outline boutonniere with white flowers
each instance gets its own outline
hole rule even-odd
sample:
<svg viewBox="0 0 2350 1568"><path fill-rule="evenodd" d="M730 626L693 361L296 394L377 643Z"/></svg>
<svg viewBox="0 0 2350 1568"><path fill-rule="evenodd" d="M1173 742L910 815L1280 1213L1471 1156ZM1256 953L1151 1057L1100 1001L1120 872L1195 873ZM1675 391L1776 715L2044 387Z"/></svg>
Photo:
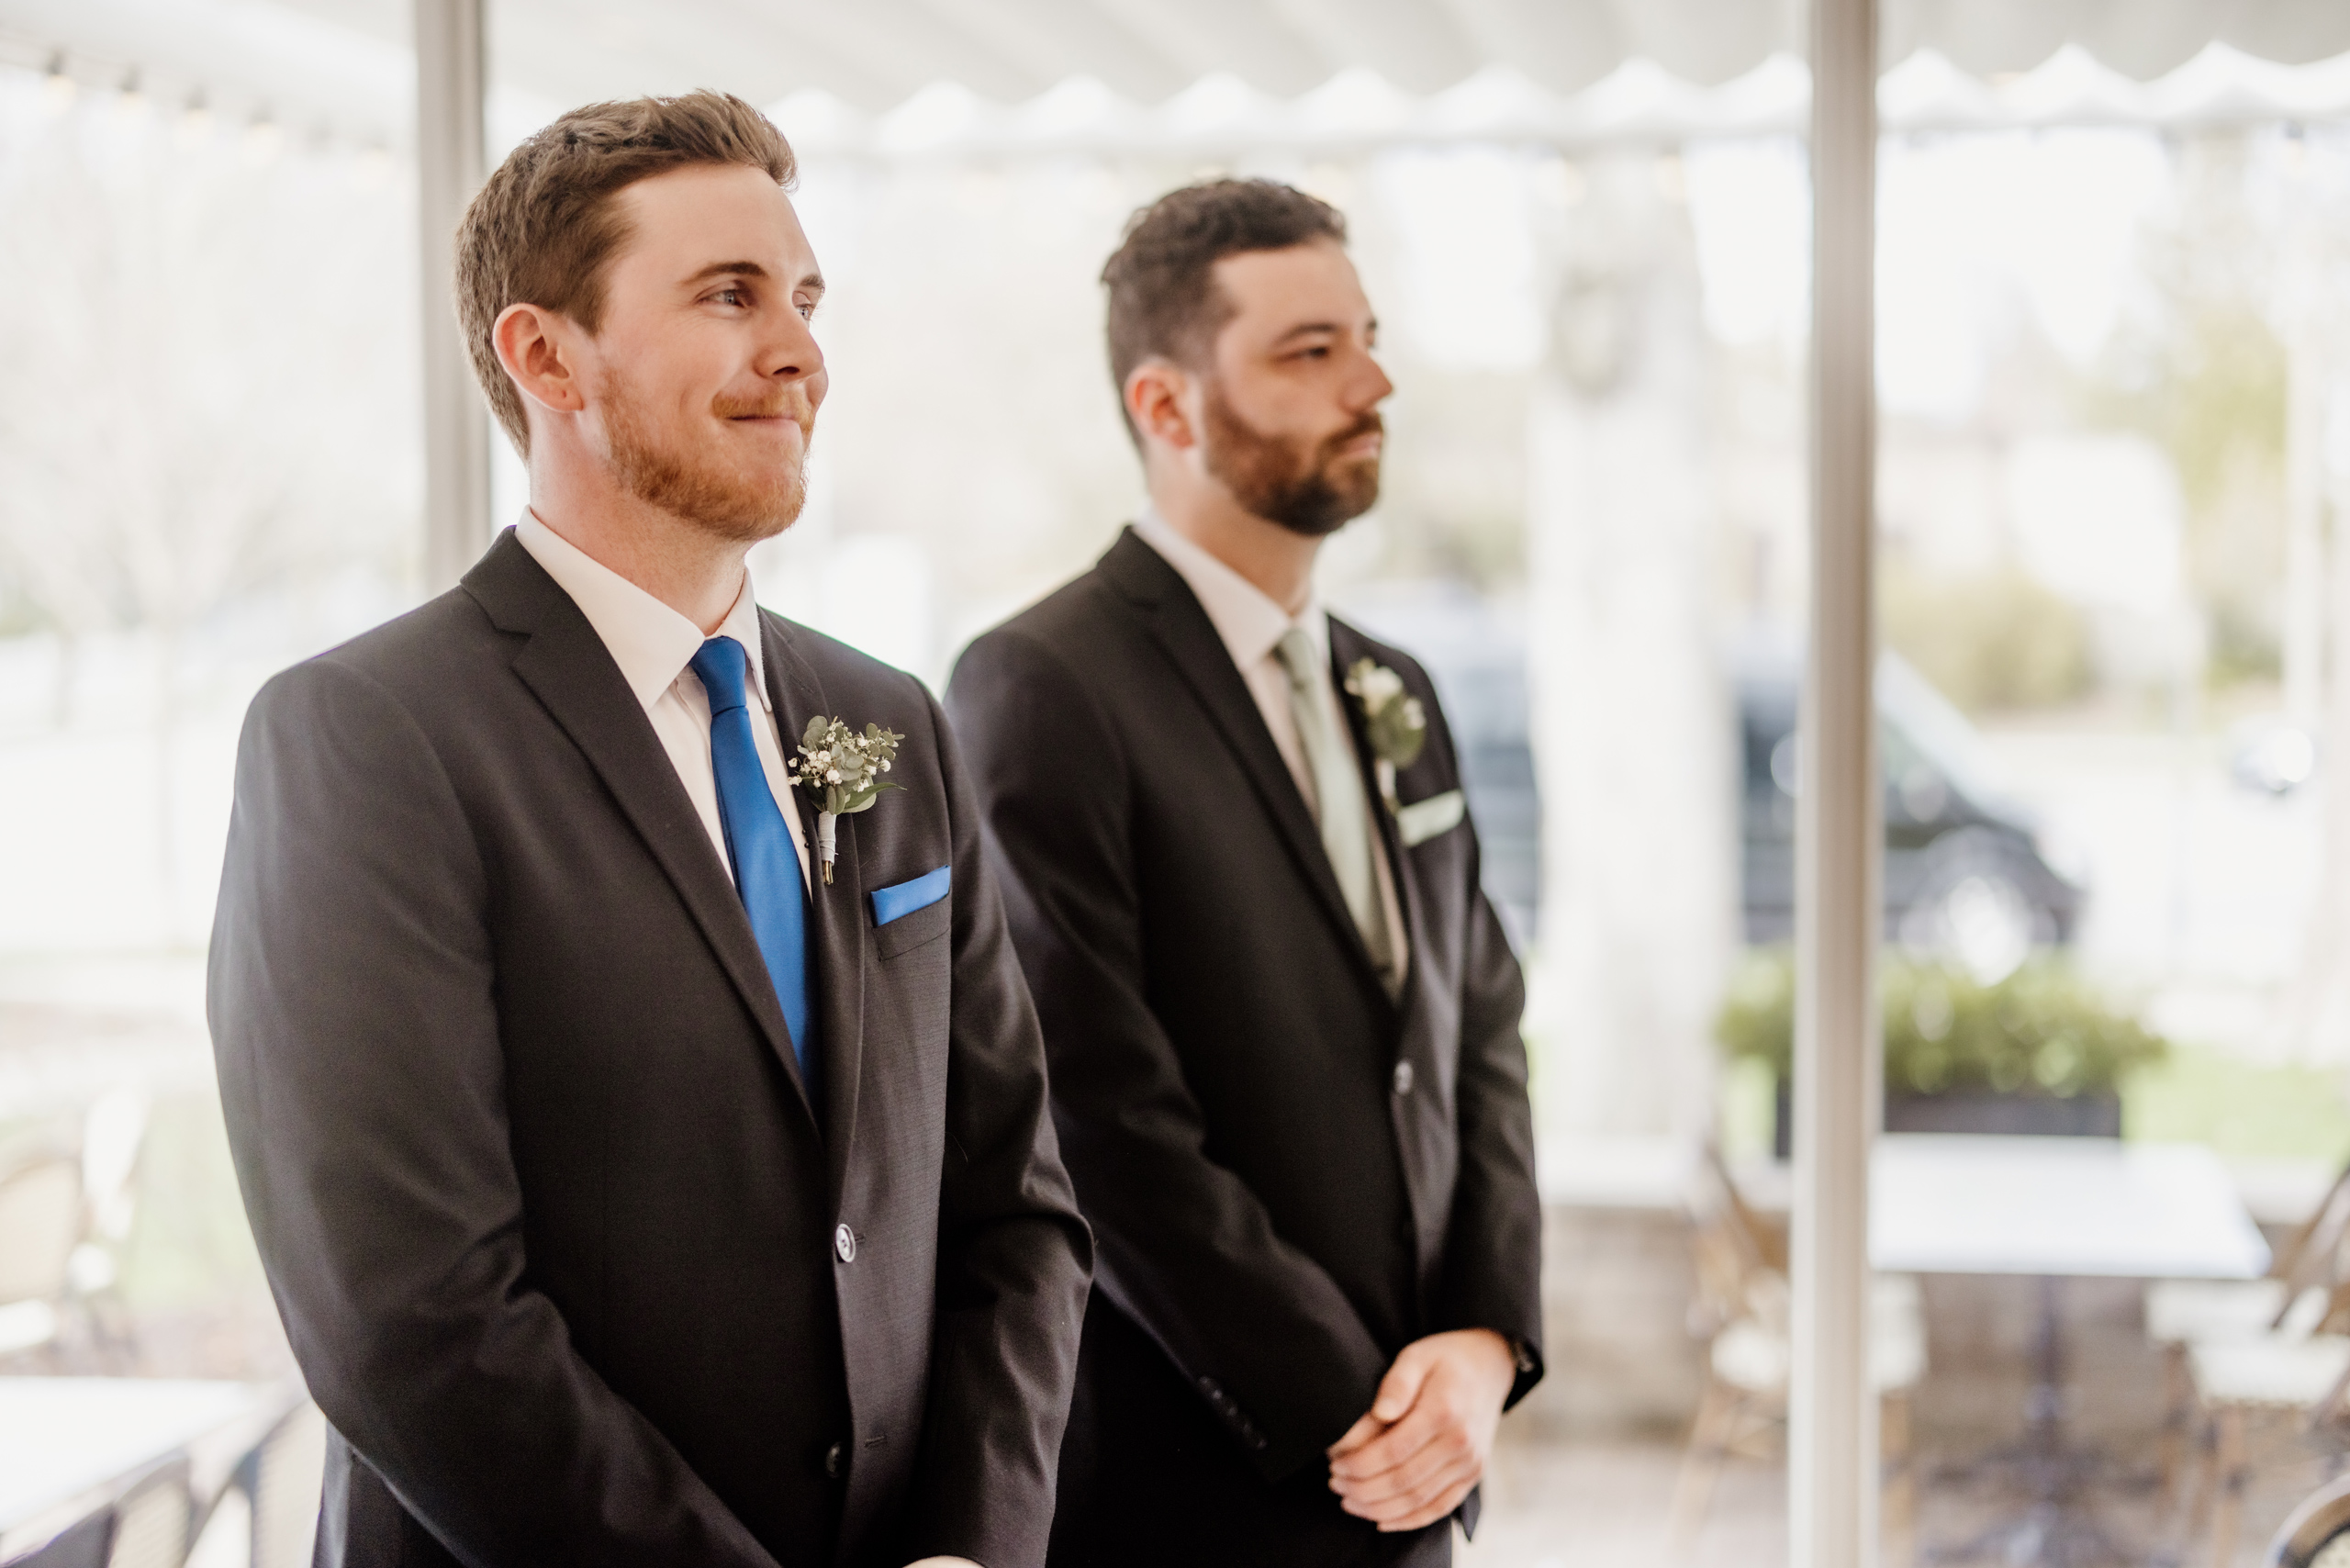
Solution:
<svg viewBox="0 0 2350 1568"><path fill-rule="evenodd" d="M1349 667L1343 685L1360 707L1375 758L1375 772L1382 798L1392 812L1399 810L1395 789L1396 771L1416 762L1427 741L1427 720L1423 703L1408 692L1400 675L1365 656Z"/></svg>
<svg viewBox="0 0 2350 1568"><path fill-rule="evenodd" d="M903 787L884 781L903 735L869 722L860 734L841 720L819 715L809 720L799 746L799 757L790 763L790 782L806 788L818 799L817 838L823 884L831 886L836 853L836 824L839 817L869 810L883 792Z"/></svg>

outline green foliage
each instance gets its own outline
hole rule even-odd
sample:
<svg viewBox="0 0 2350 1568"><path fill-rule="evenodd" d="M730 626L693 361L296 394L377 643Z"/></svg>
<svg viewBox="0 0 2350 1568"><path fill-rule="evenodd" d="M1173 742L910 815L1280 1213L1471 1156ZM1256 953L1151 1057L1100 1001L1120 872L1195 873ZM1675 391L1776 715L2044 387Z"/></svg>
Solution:
<svg viewBox="0 0 2350 1568"><path fill-rule="evenodd" d="M2140 259L2147 291L2125 317L2095 373L2082 387L2079 411L2090 425L2139 431L2161 445L2176 467L2186 505L2188 577L2213 632L2208 678L2214 687L2276 678L2281 652L2276 613L2285 566L2282 548L2289 352L2275 314L2283 278L2276 218L2255 208L2249 138L2242 134L2218 133L2189 138L2178 149L2179 196L2177 215L2141 236Z"/></svg>
<svg viewBox="0 0 2350 1568"><path fill-rule="evenodd" d="M2248 460L2270 470L2282 467L2286 424L2287 358L2284 345L2252 300L2187 293L2198 284L2164 278L2174 289L2165 329L2126 345L2120 364L2087 396L2092 419L2149 435L2165 448L2175 463L2191 514L2208 516L2219 509L2232 480L2232 467Z"/></svg>
<svg viewBox="0 0 2350 1568"><path fill-rule="evenodd" d="M1970 712L2053 706L2076 700L2087 692L2093 678L2086 624L2079 609L2016 571L1933 581L1888 562L1883 583L1882 629L1888 643L1955 704Z"/></svg>
<svg viewBox="0 0 2350 1568"><path fill-rule="evenodd" d="M2350 1102L2345 1102L2344 1075L2337 1068L2254 1061L2211 1050L2179 1048L2153 1069L2132 1075L2124 1094L2124 1124L2132 1138L2202 1143L2231 1158L2315 1160L2338 1168L2350 1146Z"/></svg>
<svg viewBox="0 0 2350 1568"><path fill-rule="evenodd" d="M2063 1097L2117 1089L2126 1073L2165 1060L2168 1044L2089 991L2060 959L2037 958L1998 984L1985 987L1956 968L1913 962L1888 955L1880 967L1887 1092L1918 1095L1974 1090ZM1779 1079L1791 1075L1794 1041L1793 957L1785 947L1753 951L1734 978L1717 1022L1717 1036L1730 1058L1761 1061Z"/></svg>

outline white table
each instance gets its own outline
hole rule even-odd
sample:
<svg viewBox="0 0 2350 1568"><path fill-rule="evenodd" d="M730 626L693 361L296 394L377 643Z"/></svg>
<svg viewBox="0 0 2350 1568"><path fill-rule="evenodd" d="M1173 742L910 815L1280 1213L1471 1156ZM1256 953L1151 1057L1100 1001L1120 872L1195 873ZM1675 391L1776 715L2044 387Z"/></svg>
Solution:
<svg viewBox="0 0 2350 1568"><path fill-rule="evenodd" d="M290 1406L286 1395L236 1383L114 1378L0 1378L0 1562L27 1552L111 1502L126 1484L160 1465L185 1458L198 1495L212 1493Z"/></svg>
<svg viewBox="0 0 2350 1568"><path fill-rule="evenodd" d="M2062 1417L2065 1351L2057 1291L2062 1277L2251 1279L2266 1271L2270 1253L2222 1162L2207 1148L2180 1145L2132 1145L2107 1138L1887 1135L1878 1140L1872 1164L1870 1251L1874 1268L1892 1272L2031 1275L2041 1282L2035 1369L2021 1441L1990 1462L2019 1473L2031 1499L2028 1507L1972 1540L1930 1555L1938 1559L2068 1565L2139 1560L2099 1528L2087 1495L2104 1464L2066 1440Z"/></svg>
<svg viewBox="0 0 2350 1568"><path fill-rule="evenodd" d="M2220 1158L2203 1146L2126 1143L2094 1137L1886 1135L1879 1139L1872 1167L1870 1247L1873 1264L1881 1271L2150 1278L2251 1279L2266 1272L2270 1253Z"/></svg>

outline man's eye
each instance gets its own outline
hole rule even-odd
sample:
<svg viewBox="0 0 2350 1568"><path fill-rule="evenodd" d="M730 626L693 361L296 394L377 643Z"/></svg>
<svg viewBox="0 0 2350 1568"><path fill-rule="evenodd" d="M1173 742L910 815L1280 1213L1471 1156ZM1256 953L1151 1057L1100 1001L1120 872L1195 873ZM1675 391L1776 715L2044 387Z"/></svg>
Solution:
<svg viewBox="0 0 2350 1568"><path fill-rule="evenodd" d="M740 288L728 288L717 292L711 297L713 300L733 306L745 306L748 302L747 291Z"/></svg>

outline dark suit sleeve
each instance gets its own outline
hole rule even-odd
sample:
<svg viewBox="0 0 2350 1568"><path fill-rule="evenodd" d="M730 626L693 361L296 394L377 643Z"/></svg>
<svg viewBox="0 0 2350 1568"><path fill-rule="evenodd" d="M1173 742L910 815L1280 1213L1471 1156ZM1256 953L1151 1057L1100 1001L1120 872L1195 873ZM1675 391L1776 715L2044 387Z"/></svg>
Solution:
<svg viewBox="0 0 2350 1568"><path fill-rule="evenodd" d="M1463 827L1473 847L1463 871L1468 918L1462 969L1460 1033L1456 1102L1460 1163L1448 1232L1449 1245L1437 1281L1432 1318L1438 1329L1489 1328L1512 1340L1519 1354L1517 1373L1506 1404L1515 1406L1542 1377L1540 1282L1541 1209L1534 1165L1528 1057L1519 1027L1526 1000L1522 971L1499 917L1482 886L1482 856L1472 822ZM1459 778L1457 752L1444 712L1424 668L1397 651L1388 651L1431 717L1431 742L1448 760L1448 777Z"/></svg>
<svg viewBox="0 0 2350 1568"><path fill-rule="evenodd" d="M1042 1019L1063 1149L1096 1238L1100 1287L1207 1391L1216 1387L1245 1421L1243 1445L1260 1473L1277 1479L1312 1462L1367 1409L1390 1361L1326 1271L1276 1233L1263 1204L1240 1179L1205 1152L1203 1120L1175 1049L1147 1002L1140 907L1129 840L1128 786L1117 737L1090 693L1048 650L1016 633L1000 631L975 643L957 665L947 700L981 797L991 850L1000 857L1012 930Z"/></svg>
<svg viewBox="0 0 2350 1568"><path fill-rule="evenodd" d="M524 1278L521 1201L509 1148L490 933L491 879L442 761L407 711L371 678L326 658L281 675L254 701L241 740L233 814L210 958L208 1006L228 1130L252 1228L297 1360L327 1419L456 1558L477 1568L520 1562L719 1564L774 1568L772 1560L661 1434L574 1354L559 1311Z"/></svg>
<svg viewBox="0 0 2350 1568"><path fill-rule="evenodd" d="M1042 1564L1052 1516L1058 1450L1069 1406L1091 1260L1091 1240L1058 1153L1036 1018L1009 937L1001 898L982 850L979 813L943 712L929 704L952 817L953 976L946 1147L940 1200L937 1312L924 1446L915 1483L908 1557L962 1555L993 1568Z"/></svg>
<svg viewBox="0 0 2350 1568"><path fill-rule="evenodd" d="M1434 1321L1443 1329L1488 1327L1513 1340L1518 1351L1518 1370L1507 1404L1521 1400L1542 1376L1540 1285L1541 1211L1534 1167L1527 1052L1518 1027L1525 1000L1522 975L1497 913L1478 884L1478 857L1472 855L1457 1098L1460 1161L1449 1234L1450 1242L1438 1286Z"/></svg>

